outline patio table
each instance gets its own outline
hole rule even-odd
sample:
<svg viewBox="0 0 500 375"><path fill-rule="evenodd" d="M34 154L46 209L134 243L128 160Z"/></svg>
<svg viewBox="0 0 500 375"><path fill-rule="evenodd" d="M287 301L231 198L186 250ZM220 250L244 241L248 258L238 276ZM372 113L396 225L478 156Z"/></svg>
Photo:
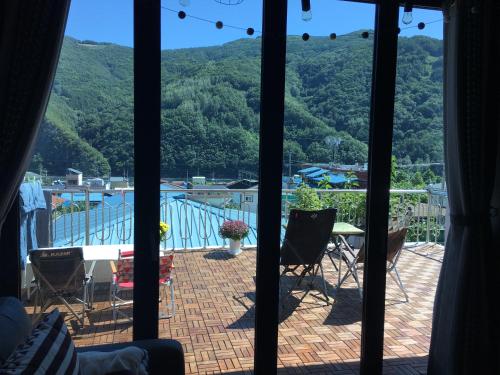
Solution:
<svg viewBox="0 0 500 375"><path fill-rule="evenodd" d="M351 224L344 222L335 222L332 232L332 237L334 248L326 252L336 270L338 271L338 279L337 288L340 284L341 272L342 257L343 253L342 245L348 248L347 251L353 252L353 250L349 244L346 240L349 236L360 236L364 235L364 231L362 229L358 228ZM338 255L338 267L335 262L334 255Z"/></svg>

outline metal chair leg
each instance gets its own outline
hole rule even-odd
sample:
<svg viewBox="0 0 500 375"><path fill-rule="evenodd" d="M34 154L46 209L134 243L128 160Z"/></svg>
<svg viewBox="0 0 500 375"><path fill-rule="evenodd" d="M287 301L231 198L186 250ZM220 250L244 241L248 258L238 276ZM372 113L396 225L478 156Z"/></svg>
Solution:
<svg viewBox="0 0 500 375"><path fill-rule="evenodd" d="M324 275L324 271L321 262L319 265L320 272L321 270L321 275L323 287L323 293L325 297L327 304L329 303L329 298L327 292L327 288L325 279Z"/></svg>
<svg viewBox="0 0 500 375"><path fill-rule="evenodd" d="M397 270L398 269L394 267L393 269L396 275L395 277L392 273L393 272L389 272L389 274L401 290L405 296L406 302L409 302L409 297L404 287L404 285Z"/></svg>
<svg viewBox="0 0 500 375"><path fill-rule="evenodd" d="M174 291L173 279L170 280L171 303L171 312L172 310L171 316L174 317L176 312L175 300Z"/></svg>
<svg viewBox="0 0 500 375"><path fill-rule="evenodd" d="M356 282L360 296L361 300L363 298L362 289L362 288L359 281L359 277L358 277L356 265L354 265L352 270L352 274Z"/></svg>

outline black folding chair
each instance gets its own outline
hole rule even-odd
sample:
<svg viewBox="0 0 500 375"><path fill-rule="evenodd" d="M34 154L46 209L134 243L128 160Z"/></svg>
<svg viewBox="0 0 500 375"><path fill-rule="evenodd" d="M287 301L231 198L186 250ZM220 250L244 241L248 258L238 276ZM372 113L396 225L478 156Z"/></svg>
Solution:
<svg viewBox="0 0 500 375"><path fill-rule="evenodd" d="M34 314L33 320L37 321L45 310L55 302L62 302L75 317L83 328L85 313L92 309L94 283L93 282L93 271L96 262L93 261L88 273L85 269L85 262L83 256L83 249L80 247L70 247L66 248L56 248L31 250L29 254L32 270L33 270L35 291ZM70 305L70 299L82 305L82 310L80 314ZM39 305L40 311L36 313Z"/></svg>
<svg viewBox="0 0 500 375"><path fill-rule="evenodd" d="M293 286L281 296L283 306L286 298L292 293L294 289L300 286L305 277L309 275L315 278L320 270L321 272L323 292L327 303L329 301L324 276L323 268L321 263L326 250L329 243L335 220L337 209L328 209L313 211L308 211L292 209L290 213L283 243L280 254L280 264L284 267L279 279L289 273L297 276L297 280Z"/></svg>

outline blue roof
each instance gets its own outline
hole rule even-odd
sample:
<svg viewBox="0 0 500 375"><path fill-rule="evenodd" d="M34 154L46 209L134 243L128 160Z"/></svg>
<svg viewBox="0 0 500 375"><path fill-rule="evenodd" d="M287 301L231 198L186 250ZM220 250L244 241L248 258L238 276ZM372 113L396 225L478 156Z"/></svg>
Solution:
<svg viewBox="0 0 500 375"><path fill-rule="evenodd" d="M307 167L309 168L302 169L297 172L299 173L303 173L305 174L316 171L322 169L318 167Z"/></svg>
<svg viewBox="0 0 500 375"><path fill-rule="evenodd" d="M345 175L341 173L339 174L335 174L331 173L329 174L328 175L330 184L339 184L344 183L349 181L345 176ZM318 182L324 180L324 177L317 177L312 179L315 181ZM353 179L350 180L357 180L357 178Z"/></svg>
<svg viewBox="0 0 500 375"><path fill-rule="evenodd" d="M306 177L311 178L313 178L321 176L325 174L329 173L329 171L324 169L320 169L316 171L308 174L307 173Z"/></svg>
<svg viewBox="0 0 500 375"><path fill-rule="evenodd" d="M68 205L69 205L73 195L73 201L76 202L84 202L85 200L85 194L86 193L83 192L79 193L62 193L60 197L68 201ZM100 192L91 193L93 192L89 193L89 201L92 202L101 202L102 200L102 193ZM104 192L105 197L111 195Z"/></svg>
<svg viewBox="0 0 500 375"><path fill-rule="evenodd" d="M250 227L249 237L244 240L245 245L256 245L257 227L256 213L244 212L236 209L220 208L202 204L188 199L182 199L185 193L181 192L161 192L160 219L170 224L170 229L166 241L161 245L165 248L181 249L185 247L222 246L225 241L219 236L218 229L224 220L244 220ZM110 196L105 196L104 210L101 202L91 208L88 216L89 220L89 235L90 245L111 244L133 244L134 212L134 191L118 192ZM54 220L53 235L54 246L66 246L71 243L82 246L85 242L85 211L62 214ZM164 189L169 185L162 185Z"/></svg>
<svg viewBox="0 0 500 375"><path fill-rule="evenodd" d="M283 176L282 178L282 182L285 183L289 183L300 184L302 182L302 178L299 176L293 177Z"/></svg>

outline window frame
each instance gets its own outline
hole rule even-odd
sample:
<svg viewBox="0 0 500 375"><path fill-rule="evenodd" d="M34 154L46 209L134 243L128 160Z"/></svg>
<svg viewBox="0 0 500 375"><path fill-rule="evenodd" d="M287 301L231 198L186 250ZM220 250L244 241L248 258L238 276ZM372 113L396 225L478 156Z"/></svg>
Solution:
<svg viewBox="0 0 500 375"><path fill-rule="evenodd" d="M134 339L158 338L158 314L159 210L161 95L161 0L134 0L134 121L135 199L142 210L135 210L134 247L143 249L135 255L134 321ZM259 244L257 252L255 354L255 374L272 374L277 372L278 293L279 251L265 251L265 248L279 248L280 217L281 181L284 102L284 73L285 65L287 0L263 0L263 34L261 84L261 125L271 124L268 129L262 125L259 154L260 175L259 182L259 207L266 207L266 211L259 209L259 219L271 225L259 225ZM379 0L341 0L376 4L374 67L372 78L372 89L370 131L370 166L367 202L367 258L365 265L361 353L361 374L376 374L382 372L385 295L385 263L369 254L375 254L385 259L385 246L387 239L386 220L375 220L388 211L388 198L390 166L390 150L382 149L392 138L395 80L397 37L394 44L394 28L397 24L399 8L405 1L392 2ZM12 295L20 298L19 230L13 235L6 228L19 228L18 202L16 198L4 225L4 234L0 239L1 248L14 250L4 252L1 273L1 280L9 280L9 285L3 284L0 295ZM443 6L443 0L417 0L412 3L415 8L440 10ZM264 145L276 142L266 149ZM384 81L382 77L389 77L390 81Z"/></svg>

